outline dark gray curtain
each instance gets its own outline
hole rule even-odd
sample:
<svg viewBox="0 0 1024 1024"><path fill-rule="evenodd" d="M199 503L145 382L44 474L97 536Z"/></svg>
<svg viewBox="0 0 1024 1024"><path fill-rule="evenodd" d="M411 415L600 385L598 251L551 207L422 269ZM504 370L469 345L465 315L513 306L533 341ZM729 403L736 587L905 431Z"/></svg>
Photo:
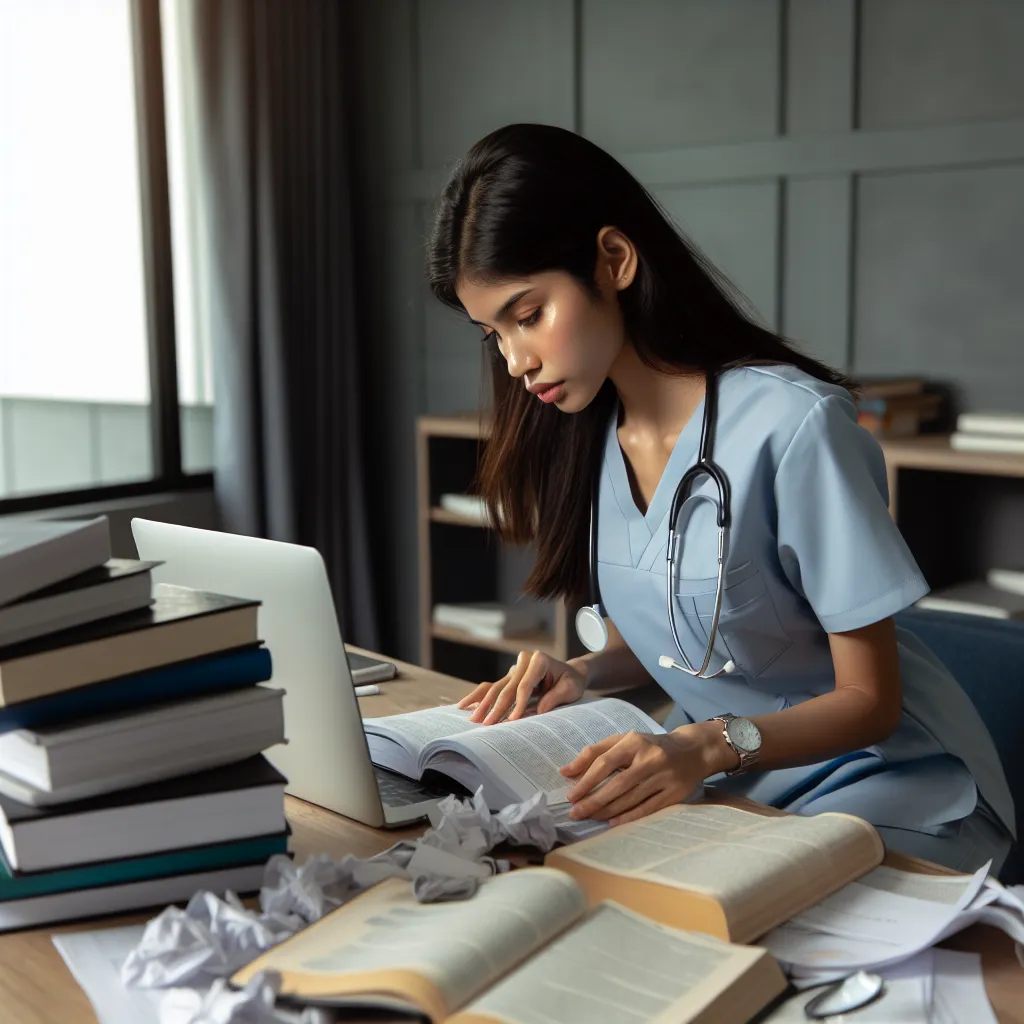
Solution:
<svg viewBox="0 0 1024 1024"><path fill-rule="evenodd" d="M347 4L336 0L191 0L178 10L183 55L191 81L198 188L203 189L204 303L212 341L215 393L215 469L217 494L226 530L313 545L325 558L345 639L375 649L377 640L361 458L358 347L355 308L350 121L350 34L346 24Z"/></svg>

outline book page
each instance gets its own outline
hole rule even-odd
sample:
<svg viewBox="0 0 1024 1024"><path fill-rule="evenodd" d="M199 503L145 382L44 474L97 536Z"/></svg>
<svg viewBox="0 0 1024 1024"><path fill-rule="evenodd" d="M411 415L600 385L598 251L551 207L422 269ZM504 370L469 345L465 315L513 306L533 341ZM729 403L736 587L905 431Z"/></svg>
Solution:
<svg viewBox="0 0 1024 1024"><path fill-rule="evenodd" d="M284 977L282 994L327 998L367 993L408 1000L436 1020L444 1019L585 913L587 900L571 877L547 868L528 868L500 875L484 883L472 900L429 904L416 903L410 882L396 879L384 882L258 958L231 979L243 984L260 969L279 970Z"/></svg>
<svg viewBox="0 0 1024 1024"><path fill-rule="evenodd" d="M451 1024L483 1020L522 1024L639 1024L662 1021L680 1024L694 1019L711 999L737 981L755 961L765 956L762 950L734 946L694 933L682 932L653 922L613 903L605 902L469 1005ZM780 973L777 988L785 986ZM765 1004L774 993L764 994Z"/></svg>
<svg viewBox="0 0 1024 1024"><path fill-rule="evenodd" d="M827 813L808 818L797 815L769 817L723 805L681 805L612 830L563 851L561 856L598 869L707 895L722 906L731 925L730 934L760 935L758 922L769 921L765 928L807 907L880 862L883 854L882 842L869 824L851 816Z"/></svg>
<svg viewBox="0 0 1024 1024"><path fill-rule="evenodd" d="M643 712L628 702L613 698L566 706L545 714L485 727L452 740L443 740L424 750L422 763L426 765L434 749L443 748L455 750L477 765L483 775L492 775L512 799L525 800L539 790L548 793L564 790L569 780L560 774L560 769L572 761L583 748L613 735L633 731L650 734L662 734L664 729Z"/></svg>
<svg viewBox="0 0 1024 1024"><path fill-rule="evenodd" d="M406 749L415 755L431 741L468 731L482 728L479 724L470 722L469 718L472 712L468 709L460 710L454 704L377 718L364 719L363 726L368 736L381 735L397 741Z"/></svg>

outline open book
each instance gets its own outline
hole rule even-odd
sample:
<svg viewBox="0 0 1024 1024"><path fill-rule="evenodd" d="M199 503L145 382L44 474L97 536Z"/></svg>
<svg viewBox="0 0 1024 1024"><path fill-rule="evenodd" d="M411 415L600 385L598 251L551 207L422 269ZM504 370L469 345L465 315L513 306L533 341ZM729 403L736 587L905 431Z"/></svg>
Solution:
<svg viewBox="0 0 1024 1024"><path fill-rule="evenodd" d="M568 822L565 795L572 782L560 774L560 768L572 761L583 748L615 734L633 731L651 734L663 734L663 728L631 703L610 697L561 707L545 714L485 727L469 721L471 712L449 705L363 721L372 762L416 780L432 769L473 791L482 785L484 798L492 811L530 797L542 790L553 809L563 839L595 831L595 823Z"/></svg>
<svg viewBox="0 0 1024 1024"><path fill-rule="evenodd" d="M764 950L739 946L663 926L610 901L591 908L584 890L567 874L546 868L527 868L488 879L470 901L419 905L408 881L392 879L375 887L264 954L233 976L231 984L242 986L259 970L277 970L282 976L281 996L305 1003L428 1017L432 1024L632 1024L745 1024L787 988L778 963Z"/></svg>
<svg viewBox="0 0 1024 1024"><path fill-rule="evenodd" d="M724 804L677 805L548 854L544 863L572 875L594 903L609 897L665 925L696 930L733 942L751 942L881 864L885 846L871 824L853 816L831 812L806 817L775 812L761 814Z"/></svg>

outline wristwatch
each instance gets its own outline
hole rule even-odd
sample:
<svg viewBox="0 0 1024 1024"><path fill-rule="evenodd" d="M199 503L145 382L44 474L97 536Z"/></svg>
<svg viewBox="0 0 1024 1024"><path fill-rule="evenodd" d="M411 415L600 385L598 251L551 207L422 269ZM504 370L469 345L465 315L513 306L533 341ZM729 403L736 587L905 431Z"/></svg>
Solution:
<svg viewBox="0 0 1024 1024"><path fill-rule="evenodd" d="M736 752L740 759L739 765L735 769L727 770L725 774L729 776L744 774L758 761L762 741L760 731L752 721L729 713L725 713L710 719L722 723L724 738L729 747Z"/></svg>

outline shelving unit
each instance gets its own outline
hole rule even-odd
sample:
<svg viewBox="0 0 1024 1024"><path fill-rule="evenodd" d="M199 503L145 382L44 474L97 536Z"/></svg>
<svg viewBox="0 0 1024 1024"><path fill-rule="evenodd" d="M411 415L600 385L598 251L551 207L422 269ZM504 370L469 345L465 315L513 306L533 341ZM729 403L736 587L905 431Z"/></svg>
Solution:
<svg viewBox="0 0 1024 1024"><path fill-rule="evenodd" d="M986 570L995 565L1014 567L1024 565L1024 455L953 450L948 435L924 435L917 438L882 440L888 476L891 513L933 589L963 580L983 577Z"/></svg>
<svg viewBox="0 0 1024 1024"><path fill-rule="evenodd" d="M552 629L511 638L487 639L432 623L432 611L435 604L499 600L501 543L487 523L439 507L442 493L466 493L473 482L482 446L487 443L489 425L473 413L451 416L423 416L417 422L417 470L418 476L420 665L465 678L499 678L520 650L543 650L562 661L581 652L571 623L577 609L560 600L552 606Z"/></svg>

